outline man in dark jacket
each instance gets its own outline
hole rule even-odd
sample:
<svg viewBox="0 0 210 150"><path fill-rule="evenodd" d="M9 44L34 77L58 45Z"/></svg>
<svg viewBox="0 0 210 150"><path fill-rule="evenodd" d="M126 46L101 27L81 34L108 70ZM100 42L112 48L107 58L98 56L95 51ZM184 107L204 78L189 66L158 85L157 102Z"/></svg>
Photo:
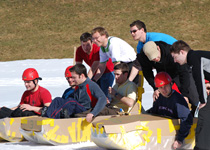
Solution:
<svg viewBox="0 0 210 150"><path fill-rule="evenodd" d="M68 96L69 97L65 99L59 98L55 98L52 103L46 111L47 112L44 112L42 116L53 118L68 118L77 114L91 109L91 110L86 116L86 121L91 122L93 117L99 114L106 104L107 103L105 94L103 92L97 84L89 79L87 76L87 71L84 65L82 64L77 64L69 69L70 71L71 77L69 81L72 84L76 85L75 90L73 93Z"/></svg>
<svg viewBox="0 0 210 150"><path fill-rule="evenodd" d="M153 103L153 107L149 110L150 113L157 114L162 116L171 117L173 118L180 119L180 128L177 134L174 142L172 146L174 150L175 149L180 148L184 140L187 136L191 127L193 120L192 114L190 112L188 105L183 96L174 90L172 90L172 85L171 81L172 81L171 77L165 72L159 72L155 77L154 81L155 83L156 89L157 87L160 92L160 94L157 100Z"/></svg>
<svg viewBox="0 0 210 150"><path fill-rule="evenodd" d="M199 95L199 99L200 103L198 107L199 110L198 119L196 131L196 144L194 149L197 150L209 150L210 148L210 129L209 131L210 123L210 119L209 115L210 115L210 99L209 95L207 98L206 86L205 85L205 79L209 81L210 81L210 52L206 51L195 51L191 49L189 45L185 42L181 40L179 40L173 44L170 50L175 62L180 63L178 64L182 65L187 63L190 67L191 66L193 77L195 81L196 87Z"/></svg>
<svg viewBox="0 0 210 150"><path fill-rule="evenodd" d="M151 85L154 90L153 98L154 100L158 98L159 94L159 92L155 86L154 81L154 76L153 69L156 69L157 73L163 71L168 73L176 84L178 86L179 90L185 98L186 100L190 99L189 100L192 105L197 106L198 100L198 95L194 85L194 81L191 75L188 70L187 65L178 65L180 64L174 62L173 58L170 53L170 47L172 46L164 42L160 41L156 42L150 41L144 45L143 50L139 53L141 54L137 54L137 58L134 63L134 65L132 69L131 75L128 79L132 80L132 74L133 76L138 72L138 68L143 70L143 74L148 83Z"/></svg>
<svg viewBox="0 0 210 150"><path fill-rule="evenodd" d="M73 80L77 86L76 85L75 91L73 94L74 99L76 99L80 104L84 106L87 110L92 108L92 111L86 115L86 120L89 122L91 122L94 116L98 115L100 111L104 108L107 102L105 94L103 92L98 85L87 77L87 72L85 66L82 64L76 64L75 66L70 69L70 70L72 77Z"/></svg>

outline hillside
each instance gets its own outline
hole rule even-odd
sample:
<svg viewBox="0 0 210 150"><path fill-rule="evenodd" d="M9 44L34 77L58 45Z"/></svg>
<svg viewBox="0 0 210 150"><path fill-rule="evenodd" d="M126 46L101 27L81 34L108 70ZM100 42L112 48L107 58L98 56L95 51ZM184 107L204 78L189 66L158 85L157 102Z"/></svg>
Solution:
<svg viewBox="0 0 210 150"><path fill-rule="evenodd" d="M165 0L1 0L0 3L0 57L0 61L31 59L64 58L73 58L73 48L80 45L79 37L84 32L89 31L97 26L102 26L106 28L110 35L122 38L136 48L137 42L133 40L129 32L129 24L135 20L141 20L145 22L148 32L162 32L171 35L177 39L181 39L187 42L194 49L209 50L210 44L209 40L210 38L210 0L185 0L181 1Z"/></svg>

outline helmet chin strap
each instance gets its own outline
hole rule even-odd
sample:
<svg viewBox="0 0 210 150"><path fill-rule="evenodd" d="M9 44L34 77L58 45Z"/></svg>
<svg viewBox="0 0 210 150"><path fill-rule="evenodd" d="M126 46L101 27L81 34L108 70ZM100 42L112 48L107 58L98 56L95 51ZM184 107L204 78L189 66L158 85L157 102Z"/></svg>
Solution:
<svg viewBox="0 0 210 150"><path fill-rule="evenodd" d="M33 82L35 86L32 90L33 90L37 87L38 79L34 79ZM35 80L37 80L37 83L35 83Z"/></svg>

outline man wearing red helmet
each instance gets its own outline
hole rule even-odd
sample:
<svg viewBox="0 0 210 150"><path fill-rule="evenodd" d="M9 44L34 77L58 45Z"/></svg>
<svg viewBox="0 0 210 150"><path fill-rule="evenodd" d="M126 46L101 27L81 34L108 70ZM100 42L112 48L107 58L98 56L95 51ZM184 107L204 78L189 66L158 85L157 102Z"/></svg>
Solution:
<svg viewBox="0 0 210 150"><path fill-rule="evenodd" d="M63 94L62 97L63 99L67 99L69 96L69 95L73 93L76 85L75 84L73 80L72 81L72 76L70 71L68 70L74 66L70 66L68 67L67 67L65 71L65 75L66 79L69 84L70 88L66 89Z"/></svg>
<svg viewBox="0 0 210 150"><path fill-rule="evenodd" d="M68 117L73 114L76 113L87 110L82 106L74 99L72 98L71 94L74 92L76 84L75 83L72 78L72 73L71 75L70 69L74 66L70 66L66 68L65 73L66 80L67 80L70 86L70 88L66 89L63 94L62 97L57 97L54 99L53 100L49 107L45 107L42 109L41 116L46 117L58 119L59 118L64 118Z"/></svg>
<svg viewBox="0 0 210 150"><path fill-rule="evenodd" d="M23 93L20 104L18 106L11 109L4 107L3 106L0 110L0 118L11 117L18 117L25 116L40 115L41 113L41 109L45 106L49 106L52 100L50 92L46 89L38 85L38 80L41 80L36 69L32 68L28 68L23 72L22 79L24 82L26 89L27 90Z"/></svg>
<svg viewBox="0 0 210 150"><path fill-rule="evenodd" d="M172 146L174 150L175 149L180 148L183 142L184 138L186 138L192 125L193 119L192 115L188 107L188 105L186 101L183 96L174 90L172 90L172 80L170 76L165 72L159 72L155 77L154 82L160 93L159 97L155 102L154 100L153 107L148 111L151 113L160 115L166 117L170 117L182 120L181 121L180 128L177 134L174 142Z"/></svg>

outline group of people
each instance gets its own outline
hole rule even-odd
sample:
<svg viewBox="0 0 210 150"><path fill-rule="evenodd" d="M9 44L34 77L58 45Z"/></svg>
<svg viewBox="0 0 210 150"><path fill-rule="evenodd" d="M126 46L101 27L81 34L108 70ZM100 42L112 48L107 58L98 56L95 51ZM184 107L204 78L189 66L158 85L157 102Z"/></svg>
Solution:
<svg viewBox="0 0 210 150"><path fill-rule="evenodd" d="M130 24L130 32L134 40L138 40L137 52L125 41L117 37L110 36L104 27L95 27L90 33L86 32L80 36L81 46L77 48L75 60L77 65L66 67L65 76L70 86L64 93L62 97L57 97L52 100L50 92L37 84L40 79L37 71L33 68L29 68L24 71L22 76L26 89L18 106L13 108L0 107L0 118L36 115L53 118L85 117L89 123L98 115L114 115L122 111L129 113L136 101L137 97L138 73L141 69L145 78L154 90L153 96L153 107L145 112L159 115L167 117L176 118L181 120L180 128L172 146L175 149L180 148L184 139L189 133L193 120L193 115L198 113L198 121L196 131L196 141L195 150L210 149L210 134L208 130L210 123L208 116L210 104L208 103L210 72L210 52L204 51L193 51L188 44L181 40L177 40L171 36L163 33L147 32L146 25L141 20L136 20ZM83 60L90 68L88 72L83 64ZM113 87L114 79L116 83ZM157 73L155 76L154 69ZM189 110L189 103L191 107Z"/></svg>

